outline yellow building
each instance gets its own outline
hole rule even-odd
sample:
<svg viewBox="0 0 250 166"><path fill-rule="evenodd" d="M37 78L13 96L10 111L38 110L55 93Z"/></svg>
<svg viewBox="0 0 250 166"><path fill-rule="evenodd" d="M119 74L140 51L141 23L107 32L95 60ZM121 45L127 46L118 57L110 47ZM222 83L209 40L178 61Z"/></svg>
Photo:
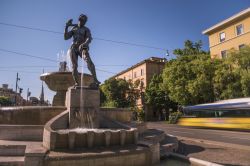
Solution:
<svg viewBox="0 0 250 166"><path fill-rule="evenodd" d="M250 45L250 8L246 8L248 9L242 11L223 21L203 31L202 33L208 35L209 39L209 43L211 58L222 58L226 57L227 52L231 49L235 49L238 50L246 45Z"/></svg>
<svg viewBox="0 0 250 166"><path fill-rule="evenodd" d="M151 58L146 59L138 63L123 71L122 71L114 76L113 77L117 79L118 78L128 80L126 81L130 80L133 82L140 80L141 84L140 89L142 93L142 94L141 98L137 101L137 106L139 107L143 107L144 105L144 95L145 89L150 82L154 74L161 74L167 61L166 58L151 57ZM153 113L149 112L146 112L146 116L152 116Z"/></svg>

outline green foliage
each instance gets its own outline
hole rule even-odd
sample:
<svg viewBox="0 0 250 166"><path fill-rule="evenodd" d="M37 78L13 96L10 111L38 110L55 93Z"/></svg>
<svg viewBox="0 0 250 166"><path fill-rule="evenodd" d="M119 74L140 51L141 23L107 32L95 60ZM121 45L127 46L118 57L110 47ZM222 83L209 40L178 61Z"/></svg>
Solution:
<svg viewBox="0 0 250 166"><path fill-rule="evenodd" d="M162 87L163 83L162 75L154 75L151 80L149 84L146 89L145 94L145 103L153 107L153 109L159 111L165 108L167 110L170 108L175 108L177 107L177 103L174 102L169 99L168 92Z"/></svg>
<svg viewBox="0 0 250 166"><path fill-rule="evenodd" d="M0 106L10 106L12 103L10 99L10 98L4 96L0 96Z"/></svg>
<svg viewBox="0 0 250 166"><path fill-rule="evenodd" d="M202 103L212 102L218 100L234 98L245 97L250 96L250 47L246 47L239 51L233 51L229 53L227 58L223 59L215 59L211 60L209 55L202 54L190 55L184 55L180 56L175 59L168 62L164 70L162 75L163 79L163 88L168 91L168 95L170 99L183 105L192 105Z"/></svg>
<svg viewBox="0 0 250 166"><path fill-rule="evenodd" d="M197 42L193 43L192 41L188 40L186 40L184 44L184 48L183 49L179 49L179 48L174 50L173 53L178 56L190 55L205 54L206 54L206 51L202 50L201 51L202 45L202 41L200 40Z"/></svg>
<svg viewBox="0 0 250 166"><path fill-rule="evenodd" d="M134 118L138 121L142 121L140 122L145 121L145 113L143 109L137 107L133 107L132 106L131 111L133 111L133 113L136 117Z"/></svg>
<svg viewBox="0 0 250 166"><path fill-rule="evenodd" d="M101 105L105 107L118 107L122 108L127 107L135 107L137 99L139 98L141 94L140 89L138 89L140 85L140 80L138 80L133 83L131 80L127 81L123 79L118 79L113 78L106 80L103 85L100 86L101 94L100 93L101 99Z"/></svg>
<svg viewBox="0 0 250 166"><path fill-rule="evenodd" d="M212 63L209 55L205 55L188 55L178 57L176 60L173 60L167 64L163 72L163 85L165 89L169 92L170 99L183 105L201 103L211 101L213 98L213 86L212 82L214 69L214 63Z"/></svg>
<svg viewBox="0 0 250 166"><path fill-rule="evenodd" d="M241 71L241 82L240 82L242 86L242 92L244 96L250 96L250 72L248 70L245 70Z"/></svg>
<svg viewBox="0 0 250 166"><path fill-rule="evenodd" d="M242 97L241 84L240 80L241 80L239 72L235 71L230 63L228 65L226 61L222 61L222 63L218 65L216 72L215 70L214 81L214 86L215 100L226 99Z"/></svg>
<svg viewBox="0 0 250 166"><path fill-rule="evenodd" d="M227 56L227 58L223 59L217 68L214 79L215 95L217 100L221 99L225 99L241 97L246 97L250 96L250 47L247 46L239 51L232 50Z"/></svg>
<svg viewBox="0 0 250 166"><path fill-rule="evenodd" d="M127 99L130 107L136 107L136 101L140 98L141 94L141 90L139 88L141 82L139 79L137 80L133 83L130 79L128 82L129 88L127 92Z"/></svg>
<svg viewBox="0 0 250 166"><path fill-rule="evenodd" d="M175 111L177 112L170 112L169 119L169 123L172 124L176 124L177 123L179 118L181 118L182 114L180 111Z"/></svg>
<svg viewBox="0 0 250 166"><path fill-rule="evenodd" d="M122 79L118 79L112 78L107 80L106 80L103 85L100 86L101 94L101 99L102 106L119 107L126 107L130 104L129 103L126 98L126 93L129 89L129 83Z"/></svg>

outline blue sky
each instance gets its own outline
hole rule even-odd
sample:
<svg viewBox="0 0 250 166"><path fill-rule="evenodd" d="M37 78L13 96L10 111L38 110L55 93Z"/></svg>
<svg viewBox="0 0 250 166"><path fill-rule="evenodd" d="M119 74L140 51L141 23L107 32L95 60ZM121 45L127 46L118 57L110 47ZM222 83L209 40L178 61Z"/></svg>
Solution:
<svg viewBox="0 0 250 166"><path fill-rule="evenodd" d="M208 50L208 38L200 33L205 29L227 18L240 11L250 7L250 0L122 0L76 0L72 1L68 0L43 0L38 1L30 0L0 0L0 23L15 24L30 27L50 30L58 32L63 32L66 21L72 17L75 23L78 17L82 13L87 14L89 18L87 25L91 30L93 37L133 43L168 49L170 53L168 59L173 58L172 50L176 48L182 48L185 40L189 39L193 41L202 40L204 45L203 49ZM70 45L71 40L65 41L62 34L49 33L7 26L0 24L0 49L9 50L47 58L57 60L57 54L62 51L66 52ZM94 39L90 46L90 52L92 59L96 66L98 79L102 82L113 75L112 73L117 73L138 62L151 56L166 57L166 52L162 50L118 44ZM32 96L39 96L41 89L41 83L39 76L44 68L45 72L57 71L59 67L57 63L0 51L0 84L7 83L14 89L16 73L18 71L21 78L19 86L24 89L23 96L26 96L27 87L31 89ZM45 84L45 98L51 100L54 93L48 89ZM84 72L89 73L85 67ZM109 72L99 71L104 70Z"/></svg>

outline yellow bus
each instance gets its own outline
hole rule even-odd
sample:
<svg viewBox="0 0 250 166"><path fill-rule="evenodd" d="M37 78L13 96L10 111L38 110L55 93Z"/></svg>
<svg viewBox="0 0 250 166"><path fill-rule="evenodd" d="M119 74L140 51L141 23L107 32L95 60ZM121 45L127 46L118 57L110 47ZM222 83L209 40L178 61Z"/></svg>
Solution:
<svg viewBox="0 0 250 166"><path fill-rule="evenodd" d="M183 112L184 116L183 117L179 119L178 124L182 126L205 127L211 128L234 129L250 130L250 98L237 98L239 99L234 99L218 101L213 103L203 104L192 106L188 106L183 108Z"/></svg>

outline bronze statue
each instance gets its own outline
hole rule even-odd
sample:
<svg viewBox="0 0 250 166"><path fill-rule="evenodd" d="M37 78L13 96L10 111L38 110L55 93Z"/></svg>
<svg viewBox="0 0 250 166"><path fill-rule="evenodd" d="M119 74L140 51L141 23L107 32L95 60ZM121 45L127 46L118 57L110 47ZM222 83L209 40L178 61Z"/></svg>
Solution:
<svg viewBox="0 0 250 166"><path fill-rule="evenodd" d="M94 79L94 86L98 87L100 83L97 79L96 74L95 66L92 61L89 54L89 45L92 39L90 30L85 26L85 25L87 21L87 16L83 14L81 14L78 20L78 24L72 24L73 19L71 19L67 21L64 33L64 39L67 40L73 37L73 42L69 50L69 52L72 64L73 71L72 72L73 78L75 82L75 86L79 86L78 77L78 70L77 72L78 64L78 56L82 57L86 62L87 66L91 73ZM71 26L73 26L71 30L69 32L68 29Z"/></svg>

